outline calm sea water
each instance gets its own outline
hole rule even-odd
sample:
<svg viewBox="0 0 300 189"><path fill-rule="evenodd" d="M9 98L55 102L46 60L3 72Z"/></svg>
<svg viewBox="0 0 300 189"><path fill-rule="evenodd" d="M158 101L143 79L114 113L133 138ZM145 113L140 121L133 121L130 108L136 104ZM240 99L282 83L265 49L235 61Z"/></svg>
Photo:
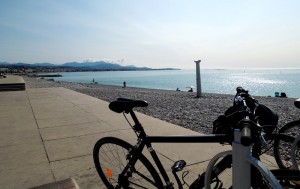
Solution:
<svg viewBox="0 0 300 189"><path fill-rule="evenodd" d="M232 70L215 70L203 69L201 72L201 80L202 92L213 93L234 94L236 86L241 86L250 91L251 95L266 96L270 95L273 96L275 92L285 92L287 96L296 98L300 97L300 69L262 69ZM123 86L123 82L126 81L127 86L134 87L159 89L176 90L177 86L180 90L187 91L189 86L196 86L196 70L162 70L160 71L119 71L97 72L64 72L58 73L64 76L62 77L54 79L57 81L66 81L73 82L90 83L94 80L100 84Z"/></svg>

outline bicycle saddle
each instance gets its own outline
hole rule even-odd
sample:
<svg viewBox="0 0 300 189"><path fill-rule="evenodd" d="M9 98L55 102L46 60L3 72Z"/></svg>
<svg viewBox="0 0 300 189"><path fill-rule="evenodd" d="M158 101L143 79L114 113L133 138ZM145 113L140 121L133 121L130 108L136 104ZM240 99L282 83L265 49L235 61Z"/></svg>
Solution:
<svg viewBox="0 0 300 189"><path fill-rule="evenodd" d="M117 113L121 113L125 111L125 113L127 113L135 107L147 107L148 105L149 104L145 101L143 100L138 100L123 98L118 98L117 100L110 103L109 106L110 110L111 110Z"/></svg>
<svg viewBox="0 0 300 189"><path fill-rule="evenodd" d="M295 100L294 103L295 106L300 109L300 98L299 98Z"/></svg>

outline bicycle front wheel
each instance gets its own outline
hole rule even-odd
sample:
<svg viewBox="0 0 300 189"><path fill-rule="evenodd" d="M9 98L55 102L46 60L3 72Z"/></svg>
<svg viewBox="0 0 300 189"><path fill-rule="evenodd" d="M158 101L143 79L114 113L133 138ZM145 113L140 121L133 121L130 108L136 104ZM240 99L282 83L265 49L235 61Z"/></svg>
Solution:
<svg viewBox="0 0 300 189"><path fill-rule="evenodd" d="M291 155L294 154L299 168L300 158L300 149L299 144L296 148L294 153L291 151L293 143L296 137L296 136L300 135L300 120L296 120L298 121L294 121L290 122L284 126L279 130L279 135L274 141L274 155L279 168L286 169L292 168L293 166L292 159ZM280 136L280 134L288 136L290 136L290 138Z"/></svg>
<svg viewBox="0 0 300 189"><path fill-rule="evenodd" d="M142 154L137 154L137 161L134 165L130 165L128 161L129 151L134 147L126 142L120 139L112 137L106 137L101 139L95 144L93 152L93 157L96 169L100 177L106 186L106 187L111 189L114 188L163 188L162 182L157 172L146 157ZM124 170L126 166L128 169L126 172L126 177L120 176Z"/></svg>
<svg viewBox="0 0 300 189"><path fill-rule="evenodd" d="M270 176L268 173L266 174L263 173L264 169L260 166L253 161L251 165L251 189L270 189L277 188L275 183L272 182L277 180L283 189L291 189L300 188L300 171L296 170L283 169L271 170L272 174L275 176L275 180L271 180L273 179L268 177ZM205 188L228 188L232 189L232 183L229 181L232 181L232 169L230 161L228 166L221 165L219 159L224 158L231 158L231 151L225 151L227 152L222 152L213 157L208 166L205 175ZM218 176L224 174L228 174L224 180ZM200 183L198 185L202 186L204 184ZM228 160L224 161L228 163ZM217 175L215 171L217 171Z"/></svg>
<svg viewBox="0 0 300 189"><path fill-rule="evenodd" d="M294 188L299 189L300 187L300 171L296 170L280 169L276 169L278 170L271 170L271 171L278 180L281 185L284 189L292 189Z"/></svg>

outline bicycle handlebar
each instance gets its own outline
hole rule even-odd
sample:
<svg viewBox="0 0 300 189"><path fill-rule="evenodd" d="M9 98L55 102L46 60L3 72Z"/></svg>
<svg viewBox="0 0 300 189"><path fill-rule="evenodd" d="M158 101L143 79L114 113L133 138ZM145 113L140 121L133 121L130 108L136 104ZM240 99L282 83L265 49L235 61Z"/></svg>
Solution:
<svg viewBox="0 0 300 189"><path fill-rule="evenodd" d="M252 122L249 118L250 115L251 117L251 112L248 106L247 105L247 100L255 100L249 94L247 90L246 90L241 87L237 87L236 91L237 91L234 101L234 103L239 104L245 115L244 114L244 119L239 122L239 126L241 130L241 144L245 146L249 146L253 142L252 137L252 127L254 122Z"/></svg>
<svg viewBox="0 0 300 189"><path fill-rule="evenodd" d="M236 94L234 100L234 105L236 105L243 100L250 101L255 102L253 103L258 103L258 101L252 97L249 93L249 91L244 89L241 87L237 87L236 90Z"/></svg>
<svg viewBox="0 0 300 189"><path fill-rule="evenodd" d="M253 102L258 104L258 101L251 96L248 92L241 87L236 88L237 92L237 93L234 100L235 105L239 105L242 110L238 112L243 112L244 119L241 120L238 125L241 130L241 144L245 146L248 146L252 144L250 143L254 143L259 140L261 144L265 144L265 140L263 136L259 134L258 133L263 130L263 128L252 120L253 116L254 116L252 111L250 109L247 104L247 102L253 103Z"/></svg>

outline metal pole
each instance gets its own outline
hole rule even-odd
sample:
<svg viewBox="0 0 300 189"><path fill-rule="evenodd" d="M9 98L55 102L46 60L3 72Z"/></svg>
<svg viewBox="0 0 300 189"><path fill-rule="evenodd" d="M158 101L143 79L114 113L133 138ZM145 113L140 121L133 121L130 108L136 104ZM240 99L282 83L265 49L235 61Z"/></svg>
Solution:
<svg viewBox="0 0 300 189"><path fill-rule="evenodd" d="M241 134L240 130L236 129L234 131L234 141L232 144L232 153L233 151L232 158L233 184L233 188L244 189L249 189L251 186L251 165L247 160L250 155L251 157L251 145L247 146L243 146L240 142Z"/></svg>
<svg viewBox="0 0 300 189"><path fill-rule="evenodd" d="M197 97L201 97L202 96L201 85L200 69L200 64L201 60L194 61L196 64L196 77L197 93Z"/></svg>

